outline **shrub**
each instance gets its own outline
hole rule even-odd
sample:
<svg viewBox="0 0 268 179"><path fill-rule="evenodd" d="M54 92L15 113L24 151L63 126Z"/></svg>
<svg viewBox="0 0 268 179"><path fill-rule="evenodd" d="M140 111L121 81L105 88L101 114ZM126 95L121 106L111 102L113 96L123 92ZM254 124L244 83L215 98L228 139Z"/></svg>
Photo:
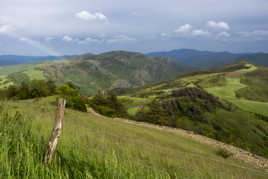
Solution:
<svg viewBox="0 0 268 179"><path fill-rule="evenodd" d="M58 87L58 88L56 91L57 94L61 97L66 99L66 107L69 108L70 108L84 112L87 112L87 98L81 96L79 92L72 83L67 83Z"/></svg>
<svg viewBox="0 0 268 179"><path fill-rule="evenodd" d="M110 91L109 92L105 92L103 93L99 92L90 100L89 104L94 110L103 115L110 117L128 117L126 110L126 109L123 104L119 101L115 93Z"/></svg>
<svg viewBox="0 0 268 179"><path fill-rule="evenodd" d="M65 97L66 101L66 107L69 108L70 108L84 112L87 112L87 100L83 97L79 95L74 95L76 96L67 96Z"/></svg>
<svg viewBox="0 0 268 179"><path fill-rule="evenodd" d="M225 149L221 148L219 148L216 152L217 155L222 157L226 159L232 156L234 154Z"/></svg>

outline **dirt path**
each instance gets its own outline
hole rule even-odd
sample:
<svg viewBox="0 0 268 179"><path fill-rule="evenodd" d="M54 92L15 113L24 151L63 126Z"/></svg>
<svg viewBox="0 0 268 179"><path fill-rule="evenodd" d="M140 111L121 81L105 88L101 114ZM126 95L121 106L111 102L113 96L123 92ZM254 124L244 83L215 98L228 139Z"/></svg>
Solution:
<svg viewBox="0 0 268 179"><path fill-rule="evenodd" d="M113 120L115 120L126 123L134 125L139 126L157 129L159 130L163 130L177 134L186 138L189 138L196 141L207 144L216 148L222 148L227 150L233 154L233 157L244 162L254 166L257 168L264 169L264 171L268 173L268 159L261 157L244 150L218 141L207 137L196 134L193 133L193 132L181 129L177 129L164 126L160 126L152 124L142 122L138 122L130 120L118 118L114 118ZM97 113L92 109L88 107L88 113L90 113L96 116L104 118L108 118Z"/></svg>

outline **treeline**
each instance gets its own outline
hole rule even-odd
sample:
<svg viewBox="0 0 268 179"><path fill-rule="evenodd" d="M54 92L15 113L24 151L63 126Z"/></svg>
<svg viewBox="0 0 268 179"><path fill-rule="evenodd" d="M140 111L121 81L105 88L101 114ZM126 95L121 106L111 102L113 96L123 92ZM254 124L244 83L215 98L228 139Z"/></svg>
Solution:
<svg viewBox="0 0 268 179"><path fill-rule="evenodd" d="M14 85L12 85L5 89L0 90L0 99L7 99L20 100L37 98L50 96L55 94L57 88L54 82L53 81L37 80L33 80L29 82L23 82L19 85L18 86Z"/></svg>
<svg viewBox="0 0 268 179"><path fill-rule="evenodd" d="M85 112L87 111L87 106L88 102L87 98L83 97L80 93L78 87L76 87L73 83L69 82L68 82L57 87L55 83L51 80L47 81L43 80L34 80L27 82L23 82L19 85L12 85L5 89L0 90L0 100L22 100L38 98L50 96L57 95L66 99L67 100L66 107Z"/></svg>

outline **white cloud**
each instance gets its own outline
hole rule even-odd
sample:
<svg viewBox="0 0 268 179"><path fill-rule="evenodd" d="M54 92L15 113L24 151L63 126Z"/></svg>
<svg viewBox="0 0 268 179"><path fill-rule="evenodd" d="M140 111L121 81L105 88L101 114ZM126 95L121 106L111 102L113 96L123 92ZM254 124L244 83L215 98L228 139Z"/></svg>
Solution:
<svg viewBox="0 0 268 179"><path fill-rule="evenodd" d="M72 37L66 35L61 39L64 41L69 42L73 40Z"/></svg>
<svg viewBox="0 0 268 179"><path fill-rule="evenodd" d="M184 33L189 32L192 28L193 27L189 24L186 24L179 27L179 28L174 31L174 32L179 33Z"/></svg>
<svg viewBox="0 0 268 179"><path fill-rule="evenodd" d="M101 40L93 38L89 37L84 40L91 43L101 42L99 41Z"/></svg>
<svg viewBox="0 0 268 179"><path fill-rule="evenodd" d="M0 26L0 33L7 33L11 31L12 31L13 28L8 25L4 25Z"/></svg>
<svg viewBox="0 0 268 179"><path fill-rule="evenodd" d="M221 29L230 30L230 27L228 23L222 21L222 22L208 21L207 24L209 27L217 29Z"/></svg>
<svg viewBox="0 0 268 179"><path fill-rule="evenodd" d="M90 21L95 20L106 21L107 19L107 18L104 14L99 12L93 13L91 13L87 11L82 11L75 14L76 17L81 19L83 20Z"/></svg>
<svg viewBox="0 0 268 179"><path fill-rule="evenodd" d="M209 35L209 32L205 31L204 31L201 29L197 29L192 31L192 35L197 36L204 36Z"/></svg>
<svg viewBox="0 0 268 179"><path fill-rule="evenodd" d="M230 34L227 32L221 32L217 34L219 35L217 36L222 37L230 37Z"/></svg>
<svg viewBox="0 0 268 179"><path fill-rule="evenodd" d="M118 43L119 41L119 43L132 41L136 41L137 40L131 37L129 37L125 35L118 35L116 36L115 36L110 39L106 40L107 43Z"/></svg>
<svg viewBox="0 0 268 179"><path fill-rule="evenodd" d="M90 37L86 38L83 40L78 41L78 44L94 43L100 43L104 40L97 39L95 38Z"/></svg>

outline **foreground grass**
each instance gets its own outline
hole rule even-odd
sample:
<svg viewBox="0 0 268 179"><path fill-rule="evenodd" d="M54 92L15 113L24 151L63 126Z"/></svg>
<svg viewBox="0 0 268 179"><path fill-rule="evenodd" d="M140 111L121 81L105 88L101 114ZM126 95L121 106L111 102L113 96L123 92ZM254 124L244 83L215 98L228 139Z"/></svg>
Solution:
<svg viewBox="0 0 268 179"><path fill-rule="evenodd" d="M178 135L164 131L137 126L135 126L111 119L101 118L88 114L66 109L64 121L63 132L53 164L50 166L43 165L42 159L53 123L55 112L55 97L50 97L39 101L33 100L14 102L11 101L5 102L4 108L9 109L9 114L14 116L10 117L2 113L1 116L0 178L74 178L225 178L267 178L267 175L260 170L253 169L252 167L230 158L224 159L216 154L217 149L182 137ZM18 117L19 114L23 114L24 118ZM31 124L27 123L31 120Z"/></svg>

